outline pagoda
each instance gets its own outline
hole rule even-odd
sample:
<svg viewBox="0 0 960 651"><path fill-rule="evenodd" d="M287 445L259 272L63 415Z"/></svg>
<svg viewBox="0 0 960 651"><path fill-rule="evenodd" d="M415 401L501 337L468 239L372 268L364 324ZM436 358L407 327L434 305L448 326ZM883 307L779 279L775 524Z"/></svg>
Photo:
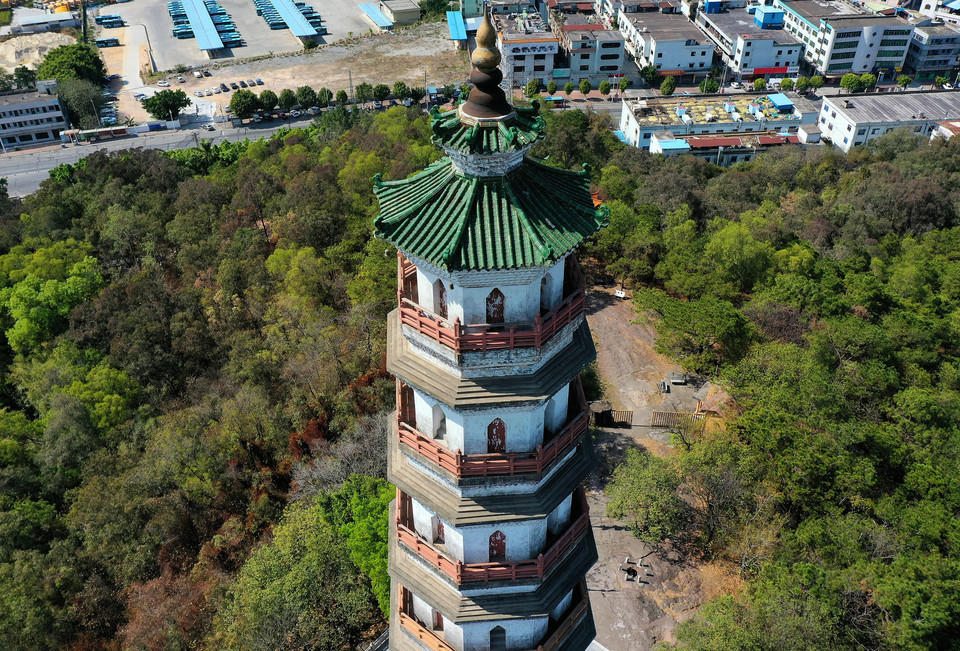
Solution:
<svg viewBox="0 0 960 651"><path fill-rule="evenodd" d="M413 177L398 181L373 180L381 211L375 222L376 235L398 248L398 308L389 315L387 368L397 379L396 415L388 451L388 478L398 489L391 515L389 562L392 590L389 646L394 651L552 650L583 651L596 635L583 577L598 558L582 484L596 462L588 434L588 411L579 375L597 354L584 316L585 287L573 249L606 224L606 208L593 202L587 171L571 172L550 167L527 156L532 145L544 136L539 107L513 108L504 95L493 26L486 15L477 34L469 98L454 110L430 112L433 140L447 155Z"/></svg>

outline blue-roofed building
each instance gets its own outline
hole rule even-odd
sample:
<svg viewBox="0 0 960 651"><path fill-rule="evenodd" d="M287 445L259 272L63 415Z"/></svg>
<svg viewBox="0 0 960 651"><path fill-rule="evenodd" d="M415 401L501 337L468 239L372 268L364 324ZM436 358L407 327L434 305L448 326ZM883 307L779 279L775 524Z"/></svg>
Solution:
<svg viewBox="0 0 960 651"><path fill-rule="evenodd" d="M182 0L182 4L199 48L210 56L216 56L210 53L224 49L223 42L203 0Z"/></svg>
<svg viewBox="0 0 960 651"><path fill-rule="evenodd" d="M455 43L458 49L466 49L467 45L467 39L466 26L463 17L462 12L455 11L446 12L450 36L451 40Z"/></svg>
<svg viewBox="0 0 960 651"><path fill-rule="evenodd" d="M313 40L318 36L318 32L309 22L292 0L271 0L273 6L284 22L294 35L302 40Z"/></svg>
<svg viewBox="0 0 960 651"><path fill-rule="evenodd" d="M366 18L371 21L374 25L382 30L388 30L393 28L393 22L384 15L375 3L366 3L357 5L363 12Z"/></svg>

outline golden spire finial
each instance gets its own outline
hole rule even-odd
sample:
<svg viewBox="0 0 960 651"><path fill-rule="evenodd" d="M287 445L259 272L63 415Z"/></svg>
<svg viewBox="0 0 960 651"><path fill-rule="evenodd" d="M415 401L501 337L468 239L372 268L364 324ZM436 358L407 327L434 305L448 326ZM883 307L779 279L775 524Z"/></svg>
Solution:
<svg viewBox="0 0 960 651"><path fill-rule="evenodd" d="M476 47L472 53L471 60L475 67L483 71L488 71L497 68L501 60L501 54L496 45L496 33L490 20L489 13L485 7L484 12L484 18L476 34Z"/></svg>

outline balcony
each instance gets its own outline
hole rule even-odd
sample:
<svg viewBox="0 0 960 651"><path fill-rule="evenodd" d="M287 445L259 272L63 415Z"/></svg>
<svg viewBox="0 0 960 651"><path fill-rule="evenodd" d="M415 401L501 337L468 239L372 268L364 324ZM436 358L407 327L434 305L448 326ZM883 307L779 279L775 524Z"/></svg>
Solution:
<svg viewBox="0 0 960 651"><path fill-rule="evenodd" d="M417 303L416 267L398 252L398 292L401 324L411 327L425 336L458 352L483 351L523 348L539 348L564 327L585 311L585 283L574 255L568 257L564 272L565 291L561 302L556 308L542 315L537 313L531 328L530 323L462 325L458 318L451 322L443 317L424 308Z"/></svg>
<svg viewBox="0 0 960 651"><path fill-rule="evenodd" d="M465 456L459 449L454 451L428 436L416 428L414 411L399 382L397 384L397 413L399 441L439 467L461 479L467 477L481 477L530 473L542 473L556 460L574 448L586 432L589 420L588 407L579 375L573 385L574 394L569 402L567 423L555 434L545 438L544 443L531 452L475 454Z"/></svg>
<svg viewBox="0 0 960 651"><path fill-rule="evenodd" d="M589 611L589 599L584 585L580 584L574 590L574 600L572 605L559 621L550 623L546 639L534 649L527 651L555 651L575 631ZM412 603L412 593L401 585L399 586L398 605L399 625L405 630L432 651L457 651L443 640L443 630L432 630L417 619L414 613Z"/></svg>
<svg viewBox="0 0 960 651"><path fill-rule="evenodd" d="M487 583L495 581L513 581L523 579L542 579L546 573L583 535L590 528L588 507L582 488L575 494L571 510L571 523L563 533L555 537L548 536L547 550L535 559L513 562L498 562L466 564L447 555L441 547L424 539L414 528L411 499L397 490L396 524L398 541L428 564L437 569L459 585L476 582Z"/></svg>

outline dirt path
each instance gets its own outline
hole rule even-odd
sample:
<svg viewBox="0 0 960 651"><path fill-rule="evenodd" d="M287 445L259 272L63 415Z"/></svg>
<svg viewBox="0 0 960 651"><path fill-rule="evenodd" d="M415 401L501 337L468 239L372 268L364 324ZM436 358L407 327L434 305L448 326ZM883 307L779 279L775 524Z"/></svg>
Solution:
<svg viewBox="0 0 960 651"><path fill-rule="evenodd" d="M612 288L594 287L588 295L588 321L598 349L598 368L607 398L615 408L634 410L634 426L628 429L596 431L594 441L600 464L590 480L588 500L591 510L591 522L599 553L599 560L587 575L587 583L598 632L597 641L612 651L636 651L650 649L659 641L672 641L678 623L692 616L705 601L736 588L738 581L729 568L715 564L700 565L683 562L674 552L655 553L652 547L638 539L618 521L606 515L607 496L602 492L613 471L631 447L642 447L661 457L672 453L667 432L647 427L652 409L694 410L693 387L671 387L671 394L659 394L656 384L680 368L653 349L655 333L651 327L637 324L632 301L615 299ZM620 567L628 557L634 564L628 565L639 571L638 580L627 580Z"/></svg>

